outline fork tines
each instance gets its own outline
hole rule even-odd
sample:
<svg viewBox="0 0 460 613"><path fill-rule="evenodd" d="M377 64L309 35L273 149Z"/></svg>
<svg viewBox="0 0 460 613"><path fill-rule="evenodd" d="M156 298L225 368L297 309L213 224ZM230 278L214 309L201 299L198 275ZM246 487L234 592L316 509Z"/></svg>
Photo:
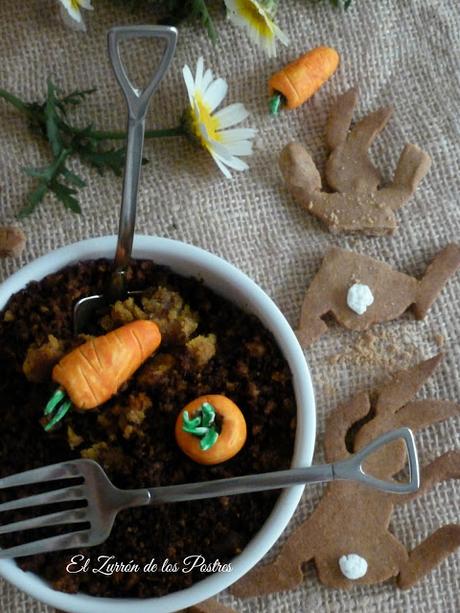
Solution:
<svg viewBox="0 0 460 613"><path fill-rule="evenodd" d="M64 462L53 465L30 470L0 479L0 489L4 489L35 484L83 477L76 462ZM87 541L88 530L80 530L34 541L0 550L0 558L11 558L24 556L56 550L83 546ZM6 534L51 526L78 524L88 522L88 516L87 507L59 511L23 520L0 525L0 534ZM85 500L85 491L83 485L75 485L73 481L69 486L34 495L19 498L0 504L0 513L20 509L31 509L44 505L56 504L70 501Z"/></svg>

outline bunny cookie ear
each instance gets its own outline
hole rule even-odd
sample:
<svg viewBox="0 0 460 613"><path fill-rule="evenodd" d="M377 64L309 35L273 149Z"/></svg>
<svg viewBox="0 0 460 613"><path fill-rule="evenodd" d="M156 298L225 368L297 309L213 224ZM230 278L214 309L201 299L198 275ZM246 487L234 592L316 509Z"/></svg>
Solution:
<svg viewBox="0 0 460 613"><path fill-rule="evenodd" d="M343 117L343 124L335 117L336 113L343 113L336 107L331 115L331 126L337 126L332 129L332 140L341 141L332 151L326 165L326 178L329 185L332 189L342 193L375 192L382 181L381 174L369 159L368 150L375 139L385 127L393 111L391 107L384 107L366 116L353 127L344 140L342 141L348 116Z"/></svg>
<svg viewBox="0 0 460 613"><path fill-rule="evenodd" d="M425 383L432 374L439 364L443 357L443 354L438 354L433 357L418 364L412 368L394 373L389 380L379 387L377 391L377 399L375 407L377 414L394 413L413 399L417 392Z"/></svg>
<svg viewBox="0 0 460 613"><path fill-rule="evenodd" d="M331 463L346 458L351 455L346 446L346 438L348 432L354 424L366 416L369 412L371 408L370 398L368 393L363 391L352 398L352 400L341 405L327 417L324 440L325 456L326 462Z"/></svg>
<svg viewBox="0 0 460 613"><path fill-rule="evenodd" d="M303 205L307 206L314 193L320 191L322 186L321 177L311 157L302 145L295 143L290 143L284 147L280 155L279 162L279 167L288 186L290 191L297 201Z"/></svg>
<svg viewBox="0 0 460 613"><path fill-rule="evenodd" d="M378 201L388 206L394 211L403 206L410 198L413 195L419 184L429 170L431 165L431 158L427 153L415 145L411 144L407 144L404 148L398 162L393 181L378 192L377 197Z"/></svg>
<svg viewBox="0 0 460 613"><path fill-rule="evenodd" d="M354 87L338 97L330 113L326 131L326 142L330 150L333 150L346 141L351 124L353 112L358 102L358 89Z"/></svg>

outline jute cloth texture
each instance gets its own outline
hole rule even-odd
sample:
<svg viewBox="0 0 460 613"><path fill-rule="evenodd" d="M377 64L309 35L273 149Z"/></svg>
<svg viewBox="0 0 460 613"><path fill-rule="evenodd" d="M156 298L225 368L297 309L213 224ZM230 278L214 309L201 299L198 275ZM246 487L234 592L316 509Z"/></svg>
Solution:
<svg viewBox="0 0 460 613"><path fill-rule="evenodd" d="M374 256L409 274L421 275L432 256L449 242L460 239L459 59L460 7L457 0L355 0L347 14L334 9L325 1L288 0L280 3L279 23L292 39L289 48L280 48L278 59L270 59L247 42L245 36L226 21L222 10L215 9L220 41L214 47L201 28L188 25L181 28L176 58L150 108L148 128L175 126L187 100L181 72L184 63L194 65L201 54L207 66L230 83L226 103L243 101L252 114L245 124L259 130L249 172L235 175L231 182L223 178L208 154L181 138L147 141L144 154L152 161L144 167L139 196L137 232L178 239L198 245L229 260L255 280L273 298L292 325L296 327L304 290L315 274L328 247L336 245ZM281 147L292 139L304 143L321 167L325 160L324 127L333 98L357 83L361 93L357 117L382 105L394 104L396 113L371 151L379 167L389 179L405 142L412 142L429 151L434 165L409 204L397 213L400 225L394 237L334 237L295 204L284 186L276 163ZM79 112L82 125L90 118L100 130L125 127L125 104L110 67L106 49L106 32L111 25L154 22L152 12L132 14L101 0L87 16L88 34L69 31L59 20L56 4L50 0L2 0L0 4L0 86L30 101L44 96L46 79L51 75L63 92L97 86L97 92ZM393 581L370 587L355 587L348 592L322 588L309 564L303 585L293 591L241 602L224 593L218 598L242 613L284 613L364 611L460 611L460 556L457 551L409 591L398 591ZM89 185L81 193L83 216L72 215L51 199L20 224L29 238L22 259L0 261L1 280L38 256L77 240L116 233L122 180L108 174L102 178L84 168ZM405 367L439 351L434 337L444 336L445 360L419 396L460 400L459 275L446 287L422 323L409 316L377 328L377 334L390 333L404 349L396 366ZM307 351L317 397L318 433L315 462L323 460L322 443L325 417L339 403L384 378L389 371L384 343L377 347L380 357L361 365L349 358L332 365L326 358L336 353L353 352L360 335L334 327ZM303 51L323 43L334 47L342 54L341 66L334 78L303 107L273 119L267 113L267 79L274 70ZM47 162L47 149L28 133L24 118L0 100L0 221L12 223L32 185L19 168ZM443 524L459 521L460 497L459 483L447 482L392 514L390 529L410 550ZM460 445L460 420L456 418L417 434L422 464ZM39 604L2 581L0 585L0 610L5 613L52 613L49 607ZM308 487L286 534L313 511L321 496L322 486ZM148 75L156 58L143 47L132 46L131 59L139 77Z"/></svg>

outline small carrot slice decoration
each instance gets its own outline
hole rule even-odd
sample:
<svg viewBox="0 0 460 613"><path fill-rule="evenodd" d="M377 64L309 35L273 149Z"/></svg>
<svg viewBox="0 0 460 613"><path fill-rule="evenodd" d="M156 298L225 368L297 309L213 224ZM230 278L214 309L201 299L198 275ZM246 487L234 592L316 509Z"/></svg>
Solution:
<svg viewBox="0 0 460 613"><path fill-rule="evenodd" d="M72 405L81 410L90 410L102 404L111 398L121 386L160 345L161 335L158 327L153 321L138 320L116 329L103 336L93 338L78 347L62 358L52 371L52 380L61 385L50 400L45 409L45 416L54 415L45 426L45 430L49 430L65 415Z"/></svg>
<svg viewBox="0 0 460 613"><path fill-rule="evenodd" d="M176 442L185 454L199 464L212 465L224 462L238 453L244 445L247 435L246 421L241 411L236 404L227 397L222 395L205 395L197 398L188 404L181 412L176 420L175 431Z"/></svg>
<svg viewBox="0 0 460 613"><path fill-rule="evenodd" d="M273 75L269 81L270 92L272 96L269 105L271 114L275 115L281 106L291 109L298 107L310 98L335 72L339 63L339 55L335 49L329 47L321 46L306 53Z"/></svg>

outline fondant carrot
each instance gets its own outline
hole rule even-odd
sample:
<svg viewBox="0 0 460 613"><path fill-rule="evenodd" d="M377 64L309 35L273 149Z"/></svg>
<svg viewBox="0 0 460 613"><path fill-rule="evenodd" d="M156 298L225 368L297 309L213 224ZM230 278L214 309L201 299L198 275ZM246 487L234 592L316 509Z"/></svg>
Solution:
<svg viewBox="0 0 460 613"><path fill-rule="evenodd" d="M195 399L182 410L176 421L175 432L176 442L185 454L199 464L212 465L226 461L238 453L244 445L247 435L247 430L245 418L236 404L226 396L220 395L206 395Z"/></svg>
<svg viewBox="0 0 460 613"><path fill-rule="evenodd" d="M52 371L52 379L61 386L49 402L45 410L45 415L49 415L57 409L57 413L44 429L49 429L62 418L72 405L81 410L93 409L110 399L122 385L158 347L161 341L161 335L157 325L151 321L138 320L125 325L102 336L91 339L62 358Z"/></svg>
<svg viewBox="0 0 460 613"><path fill-rule="evenodd" d="M270 110L272 114L276 114L282 105L289 109L293 109L301 105L313 95L335 72L339 63L339 54L334 48L320 46L306 53L273 75L269 81L270 92L272 96L270 102Z"/></svg>

